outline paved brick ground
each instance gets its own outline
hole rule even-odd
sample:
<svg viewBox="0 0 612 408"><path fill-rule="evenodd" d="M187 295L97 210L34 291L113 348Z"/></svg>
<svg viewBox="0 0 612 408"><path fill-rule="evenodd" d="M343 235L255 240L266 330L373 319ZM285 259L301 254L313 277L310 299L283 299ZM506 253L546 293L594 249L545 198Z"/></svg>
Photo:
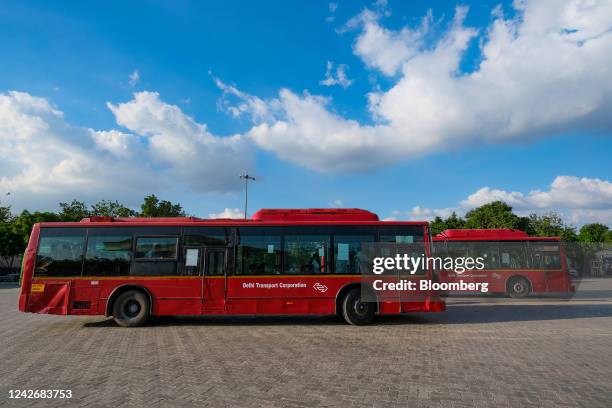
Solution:
<svg viewBox="0 0 612 408"><path fill-rule="evenodd" d="M570 302L544 300L525 302L461 299L452 301L448 311L442 314L423 314L379 319L376 325L361 327L348 326L335 317L179 318L158 319L147 327L132 329L119 328L107 319L22 314L16 311L17 289L0 287L0 405L21 406L75 406L100 407L116 406L283 407L360 407L399 406L422 407L434 406L453 407L489 406L504 407L612 407L612 283L607 281L584 282L582 295ZM8 389L50 389L72 389L74 397L71 401L27 400L8 400Z"/></svg>

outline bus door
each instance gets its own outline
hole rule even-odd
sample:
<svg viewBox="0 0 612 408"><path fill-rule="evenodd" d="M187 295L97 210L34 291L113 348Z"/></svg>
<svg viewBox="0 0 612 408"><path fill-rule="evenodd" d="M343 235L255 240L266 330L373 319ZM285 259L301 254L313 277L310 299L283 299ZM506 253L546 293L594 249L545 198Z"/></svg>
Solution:
<svg viewBox="0 0 612 408"><path fill-rule="evenodd" d="M227 278L227 247L215 247L209 246L203 248L202 255L203 262L202 265L202 296L203 310L223 310L225 306Z"/></svg>
<svg viewBox="0 0 612 408"><path fill-rule="evenodd" d="M534 291L540 291L544 290L548 292L567 292L569 289L569 276L567 270L567 266L562 256L563 252L560 247L559 242L552 242L542 241L528 244L531 250L533 267L539 271L539 276L543 276L545 282L539 282L543 279L538 280L532 279L532 284L534 287Z"/></svg>
<svg viewBox="0 0 612 408"><path fill-rule="evenodd" d="M226 270L227 263L226 259L227 247L190 246L184 246L185 275L200 276L200 285L199 296L201 300L202 310L210 310L223 309L225 304Z"/></svg>

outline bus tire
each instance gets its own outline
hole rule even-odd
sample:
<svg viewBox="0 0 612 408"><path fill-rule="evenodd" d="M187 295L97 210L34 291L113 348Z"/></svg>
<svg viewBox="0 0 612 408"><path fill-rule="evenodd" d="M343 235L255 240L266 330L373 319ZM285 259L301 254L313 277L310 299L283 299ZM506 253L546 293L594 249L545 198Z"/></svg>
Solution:
<svg viewBox="0 0 612 408"><path fill-rule="evenodd" d="M513 277L509 279L507 286L507 295L513 298L524 298L528 296L530 292L531 287L529 282L525 277L516 276L518 277Z"/></svg>
<svg viewBox="0 0 612 408"><path fill-rule="evenodd" d="M126 327L136 327L145 324L149 317L149 312L150 308L148 296L140 290L128 290L120 295L115 301L113 307L113 316L115 321L119 326Z"/></svg>
<svg viewBox="0 0 612 408"><path fill-rule="evenodd" d="M375 311L375 304L372 302L363 302L362 297L361 288L353 288L344 296L342 303L342 316L347 323L354 325L365 325L371 323L374 317Z"/></svg>

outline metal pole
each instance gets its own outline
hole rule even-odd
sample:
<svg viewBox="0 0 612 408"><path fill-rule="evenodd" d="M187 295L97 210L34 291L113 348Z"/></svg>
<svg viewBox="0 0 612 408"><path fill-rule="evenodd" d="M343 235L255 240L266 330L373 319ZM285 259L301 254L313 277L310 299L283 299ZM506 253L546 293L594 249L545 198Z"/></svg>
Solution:
<svg viewBox="0 0 612 408"><path fill-rule="evenodd" d="M245 177L245 202L244 217L245 221L247 219L248 203L248 179L249 178Z"/></svg>
<svg viewBox="0 0 612 408"><path fill-rule="evenodd" d="M248 205L248 181L250 180L254 181L256 179L246 173L241 175L240 174L240 178L245 180L245 204L244 219L247 219Z"/></svg>

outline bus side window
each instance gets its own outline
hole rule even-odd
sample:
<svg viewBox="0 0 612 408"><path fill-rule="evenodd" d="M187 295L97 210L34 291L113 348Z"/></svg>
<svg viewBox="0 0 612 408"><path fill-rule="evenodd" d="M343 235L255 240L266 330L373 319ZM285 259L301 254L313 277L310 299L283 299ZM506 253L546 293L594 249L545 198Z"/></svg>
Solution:
<svg viewBox="0 0 612 408"><path fill-rule="evenodd" d="M131 275L147 275L152 276L177 275L178 245L178 237L170 236L158 236L156 237L136 237L136 247L134 255L134 261Z"/></svg>
<svg viewBox="0 0 612 408"><path fill-rule="evenodd" d="M330 273L328 262L329 262L329 255L330 239L328 235L285 235L285 274L307 274Z"/></svg>
<svg viewBox="0 0 612 408"><path fill-rule="evenodd" d="M533 267L539 269L561 269L560 249L559 244L555 242L547 243L530 243L530 250L532 254Z"/></svg>
<svg viewBox="0 0 612 408"><path fill-rule="evenodd" d="M501 268L514 269L527 269L529 266L527 262L526 246L524 242L501 242L499 251L500 253L500 264Z"/></svg>
<svg viewBox="0 0 612 408"><path fill-rule="evenodd" d="M281 274L281 240L280 229L252 227L246 227L244 228L238 228L238 235L239 243L236 250L236 275L256 275Z"/></svg>
<svg viewBox="0 0 612 408"><path fill-rule="evenodd" d="M469 256L473 258L482 258L483 260L485 270L490 269L497 269L500 267L499 244L495 241L475 241L470 243L469 250Z"/></svg>
<svg viewBox="0 0 612 408"><path fill-rule="evenodd" d="M425 252L424 239L424 228L421 226L386 226L378 228L380 248L380 255L384 257L393 257L398 254L402 255L407 254L412 257L418 258L424 256ZM422 274L426 273L426 269L422 268L413 272L417 274Z"/></svg>
<svg viewBox="0 0 612 408"><path fill-rule="evenodd" d="M82 272L81 268L82 264L85 238L85 228L42 228L38 247L35 274L36 277L71 276L80 276Z"/></svg>
<svg viewBox="0 0 612 408"><path fill-rule="evenodd" d="M129 275L132 255L132 234L124 235L119 231L107 231L100 229L91 228L88 233L87 248L84 266L84 276L124 276ZM113 232L113 236L108 234Z"/></svg>
<svg viewBox="0 0 612 408"><path fill-rule="evenodd" d="M334 273L339 274L360 274L362 266L361 263L365 261L364 257L367 257L367 254L362 254L362 244L374 243L374 236L373 232L371 234L359 235L334 235Z"/></svg>

